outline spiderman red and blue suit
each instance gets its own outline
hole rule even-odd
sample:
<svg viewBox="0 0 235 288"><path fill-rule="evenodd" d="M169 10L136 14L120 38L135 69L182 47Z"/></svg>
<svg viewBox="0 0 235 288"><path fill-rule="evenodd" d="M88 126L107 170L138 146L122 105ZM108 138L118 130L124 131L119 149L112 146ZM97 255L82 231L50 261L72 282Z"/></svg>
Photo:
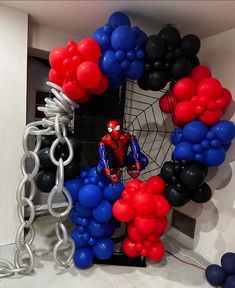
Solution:
<svg viewBox="0 0 235 288"><path fill-rule="evenodd" d="M140 150L139 144L136 137L126 132L121 130L121 123L116 120L112 120L107 123L107 127L108 133L101 140L99 144L99 155L100 159L99 163L97 167L98 173L103 173L113 182L118 182L122 175L122 169L125 165L127 168L127 173L133 178L137 178L142 170L148 165L148 159ZM128 149L130 151L128 154Z"/></svg>

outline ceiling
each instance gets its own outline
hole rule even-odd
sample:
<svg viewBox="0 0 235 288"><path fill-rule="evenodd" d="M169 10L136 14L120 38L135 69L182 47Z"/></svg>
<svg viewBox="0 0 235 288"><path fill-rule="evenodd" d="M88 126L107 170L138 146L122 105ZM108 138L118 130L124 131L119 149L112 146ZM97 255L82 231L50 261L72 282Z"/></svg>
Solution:
<svg viewBox="0 0 235 288"><path fill-rule="evenodd" d="M26 11L30 14L30 19L40 24L51 27L83 37L91 36L95 29L105 24L109 16L115 11L122 11L127 13L131 19L133 26L138 26L148 34L156 34L164 24L174 24L180 30L182 35L189 33L193 33L202 38L230 29L235 28L235 1L143 1L54 1L1 1L0 3Z"/></svg>

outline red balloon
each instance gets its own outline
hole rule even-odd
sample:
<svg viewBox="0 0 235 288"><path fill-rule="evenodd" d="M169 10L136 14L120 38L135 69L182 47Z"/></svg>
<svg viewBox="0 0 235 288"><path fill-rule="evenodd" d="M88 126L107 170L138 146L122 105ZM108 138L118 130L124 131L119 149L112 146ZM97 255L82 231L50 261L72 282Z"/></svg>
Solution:
<svg viewBox="0 0 235 288"><path fill-rule="evenodd" d="M147 181L147 190L149 193L158 194L163 194L165 187L165 183L163 179L159 176L154 176L150 177Z"/></svg>
<svg viewBox="0 0 235 288"><path fill-rule="evenodd" d="M141 214L142 215L148 214L152 212L154 212L153 211L155 207L154 198L153 194L148 193L144 192L136 192L133 198L133 207L137 213Z"/></svg>
<svg viewBox="0 0 235 288"><path fill-rule="evenodd" d="M82 39L78 44L77 47L80 52L82 56L85 61L92 61L90 62L98 63L101 51L100 52L100 48L98 44L94 39L90 38L84 38L86 39Z"/></svg>
<svg viewBox="0 0 235 288"><path fill-rule="evenodd" d="M171 206L167 200L163 195L159 195L159 194L154 196L155 200L155 216L161 218L166 216L169 212L171 208Z"/></svg>
<svg viewBox="0 0 235 288"><path fill-rule="evenodd" d="M207 96L205 97L216 99L220 97L222 92L222 87L220 81L214 78L206 78L199 82L197 90L199 96Z"/></svg>
<svg viewBox="0 0 235 288"><path fill-rule="evenodd" d="M122 249L125 254L129 257L134 258L132 257L136 257L140 255L138 251L137 251L135 247L135 243L134 243L127 238L123 241L122 245Z"/></svg>
<svg viewBox="0 0 235 288"><path fill-rule="evenodd" d="M160 241L157 241L153 243L149 250L148 255L147 255L150 260L157 261L161 261L161 260L164 256L165 253L165 249L163 245Z"/></svg>
<svg viewBox="0 0 235 288"><path fill-rule="evenodd" d="M206 109L202 106L198 105L195 107L195 112L197 115L201 115L205 113Z"/></svg>
<svg viewBox="0 0 235 288"><path fill-rule="evenodd" d="M133 223L129 223L127 228L128 238L134 242L143 242L145 240L145 236L140 233L139 232L136 228Z"/></svg>
<svg viewBox="0 0 235 288"><path fill-rule="evenodd" d="M85 89L77 84L76 81L65 81L63 85L63 89L65 93L71 100L76 101L84 101L84 99L87 99L87 93L86 89Z"/></svg>
<svg viewBox="0 0 235 288"><path fill-rule="evenodd" d="M123 190L122 194L122 198L126 201L124 202L131 203L133 198L133 194L125 190Z"/></svg>
<svg viewBox="0 0 235 288"><path fill-rule="evenodd" d="M167 217L162 217L164 218L157 218L155 230L155 233L159 236L157 237L161 237L164 233L166 229L168 222Z"/></svg>
<svg viewBox="0 0 235 288"><path fill-rule="evenodd" d="M135 226L139 232L145 235L147 235L153 233L156 226L156 220L154 216L150 215L137 215L134 220L134 222Z"/></svg>
<svg viewBox="0 0 235 288"><path fill-rule="evenodd" d="M127 192L134 193L145 187L145 185L141 180L137 179L133 179L133 180L128 181L126 184L125 188Z"/></svg>
<svg viewBox="0 0 235 288"><path fill-rule="evenodd" d="M63 70L63 62L65 58L65 54L66 50L64 47L55 47L50 53L49 58L50 66L51 64L52 68L58 72L62 72Z"/></svg>
<svg viewBox="0 0 235 288"><path fill-rule="evenodd" d="M190 78L183 78L181 79L175 83L174 89L174 93L175 97L176 97L182 101L189 100L190 100L193 95L195 94L196 90L196 86L194 80L193 80Z"/></svg>
<svg viewBox="0 0 235 288"><path fill-rule="evenodd" d="M191 121L195 119L196 114L195 113L195 109L191 102L187 101L182 101L176 105L175 112L175 118L181 123L186 123Z"/></svg>
<svg viewBox="0 0 235 288"><path fill-rule="evenodd" d="M227 89L226 88L222 88L222 93L221 97L225 100L225 107L229 106L232 100L232 96L231 92Z"/></svg>
<svg viewBox="0 0 235 288"><path fill-rule="evenodd" d="M204 114L199 117L199 119L207 125L209 126L214 124L218 122L221 118L222 117L222 113L220 109L216 109L218 110L212 111L207 110Z"/></svg>
<svg viewBox="0 0 235 288"><path fill-rule="evenodd" d="M77 79L80 85L84 87L85 88L93 88L97 86L100 83L101 79L101 72L97 64L94 63L89 61L86 61L79 65L77 69Z"/></svg>
<svg viewBox="0 0 235 288"><path fill-rule="evenodd" d="M54 83L61 87L62 87L63 83L63 76L58 73L52 68L51 68L49 72L49 80Z"/></svg>
<svg viewBox="0 0 235 288"><path fill-rule="evenodd" d="M171 92L167 92L169 93L166 93L162 96L161 97L159 103L160 109L165 113L171 113L173 112L175 107L178 102L176 98L175 98L173 93Z"/></svg>
<svg viewBox="0 0 235 288"><path fill-rule="evenodd" d="M113 214L115 218L121 222L128 222L132 220L135 216L134 210L133 210L132 206L126 203L123 199L120 199L116 201L113 206Z"/></svg>
<svg viewBox="0 0 235 288"><path fill-rule="evenodd" d="M202 80L207 78L211 78L212 76L211 72L209 68L205 66L200 65L195 67L191 70L190 77L197 83L198 83Z"/></svg>
<svg viewBox="0 0 235 288"><path fill-rule="evenodd" d="M107 78L102 75L101 78L101 80L99 84L94 88L89 91L93 94L103 94L108 88L109 83L108 82Z"/></svg>

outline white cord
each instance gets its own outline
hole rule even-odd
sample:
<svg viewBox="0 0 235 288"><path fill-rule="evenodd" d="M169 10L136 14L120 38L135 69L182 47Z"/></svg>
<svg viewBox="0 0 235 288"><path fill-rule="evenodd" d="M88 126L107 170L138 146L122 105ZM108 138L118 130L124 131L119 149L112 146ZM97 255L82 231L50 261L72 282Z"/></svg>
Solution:
<svg viewBox="0 0 235 288"><path fill-rule="evenodd" d="M164 239L163 238L163 242L164 242L170 246L170 247L174 249L178 252L183 256L188 258L192 260L200 265L201 265L202 268L206 269L206 267L200 262L194 258L186 254L185 254L182 252L172 244L168 241Z"/></svg>

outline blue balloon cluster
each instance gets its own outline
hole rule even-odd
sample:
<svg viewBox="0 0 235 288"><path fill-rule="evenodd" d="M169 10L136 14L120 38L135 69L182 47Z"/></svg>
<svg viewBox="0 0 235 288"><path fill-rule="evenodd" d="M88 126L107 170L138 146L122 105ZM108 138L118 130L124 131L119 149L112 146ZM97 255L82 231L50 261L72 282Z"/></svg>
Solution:
<svg viewBox="0 0 235 288"><path fill-rule="evenodd" d="M205 273L207 279L210 284L214 286L221 286L225 288L235 288L235 253L229 252L223 255L221 259L221 266L215 264L211 265L208 266Z"/></svg>
<svg viewBox="0 0 235 288"><path fill-rule="evenodd" d="M235 126L232 121L225 120L221 120L216 124L209 127L200 121L193 121L188 123L182 128L175 128L171 135L171 139L172 143L176 146L173 152L173 160L186 160L191 161L195 160L201 162L208 167L213 166L217 166L223 163L225 159L226 153L230 146L232 141L235 136Z"/></svg>
<svg viewBox="0 0 235 288"><path fill-rule="evenodd" d="M93 39L97 41L101 48L102 54L99 65L103 73L109 80L109 87L117 87L121 86L126 78L134 80L140 79L144 73L144 47L148 38L145 33L137 27L132 27L129 19L127 15L121 12L115 12L109 17L108 23L96 30L93 35Z"/></svg>
<svg viewBox="0 0 235 288"><path fill-rule="evenodd" d="M105 176L98 175L96 169L97 168L85 169L80 175L80 178L66 181L64 185L70 193L74 206L70 213L70 220L76 227L71 234L72 239L75 241L76 247L76 251L74 255L74 262L77 267L81 269L89 268L93 263L95 257L102 260L110 258L113 252L114 248L113 242L110 238L115 230L115 227L112 221L112 204L121 197L122 192L124 189L124 185L120 182L114 184Z"/></svg>

